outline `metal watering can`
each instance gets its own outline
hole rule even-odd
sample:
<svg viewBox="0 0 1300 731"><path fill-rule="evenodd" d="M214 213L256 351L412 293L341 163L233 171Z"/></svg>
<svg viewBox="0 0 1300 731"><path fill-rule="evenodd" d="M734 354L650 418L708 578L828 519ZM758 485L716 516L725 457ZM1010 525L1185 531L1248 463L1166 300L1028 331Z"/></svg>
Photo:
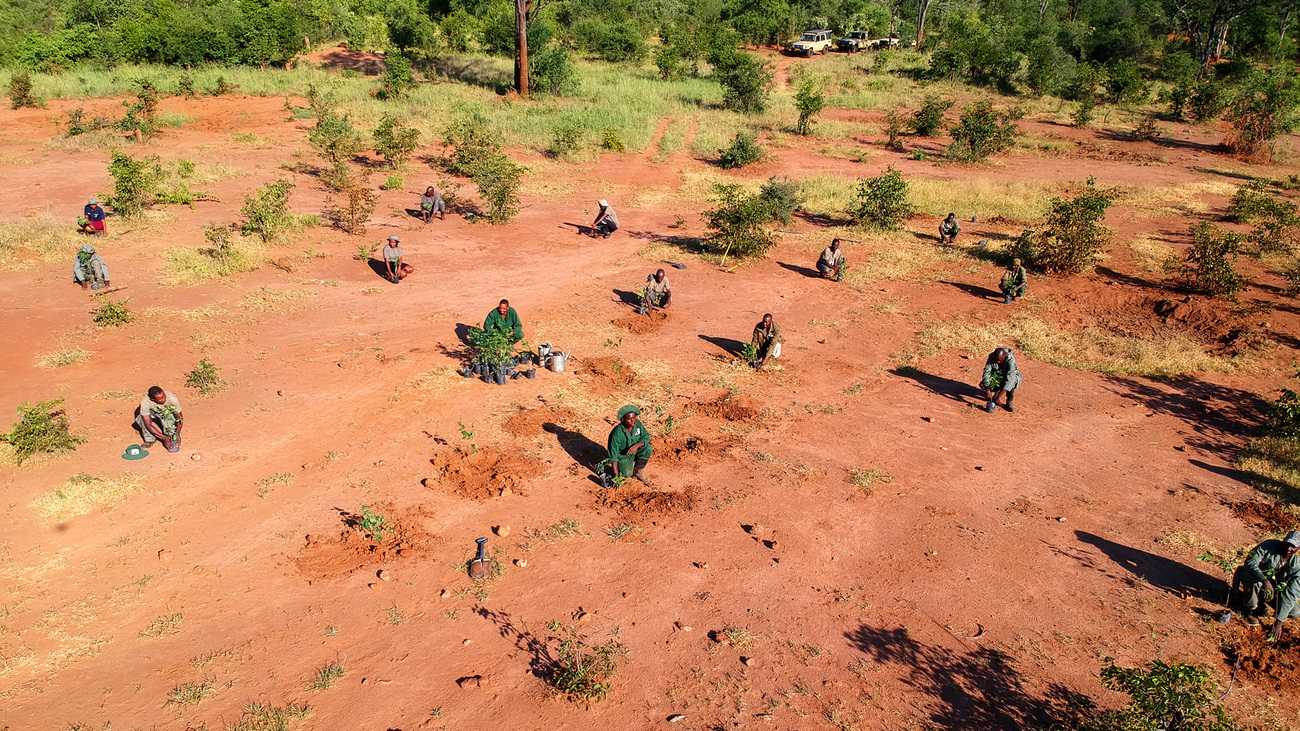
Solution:
<svg viewBox="0 0 1300 731"><path fill-rule="evenodd" d="M544 344L539 344L537 348L538 363L544 365L553 348L549 340Z"/></svg>
<svg viewBox="0 0 1300 731"><path fill-rule="evenodd" d="M568 351L567 353L561 354L556 350L549 355L549 360L548 367L550 371L558 373L565 371L567 361L571 354L572 350Z"/></svg>

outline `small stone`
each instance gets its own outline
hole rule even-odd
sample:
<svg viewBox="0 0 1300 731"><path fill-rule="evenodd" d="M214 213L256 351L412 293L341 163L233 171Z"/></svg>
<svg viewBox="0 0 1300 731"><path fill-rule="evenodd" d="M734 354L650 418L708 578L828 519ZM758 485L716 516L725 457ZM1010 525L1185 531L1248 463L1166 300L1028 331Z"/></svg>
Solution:
<svg viewBox="0 0 1300 731"><path fill-rule="evenodd" d="M978 471L983 471L983 466L977 466L974 468Z"/></svg>
<svg viewBox="0 0 1300 731"><path fill-rule="evenodd" d="M381 584L377 583L371 583L367 585L371 589L379 592L382 588Z"/></svg>
<svg viewBox="0 0 1300 731"><path fill-rule="evenodd" d="M685 632L691 632L693 628L689 625L683 625L681 629Z"/></svg>
<svg viewBox="0 0 1300 731"><path fill-rule="evenodd" d="M367 678L362 678L361 680L361 684L363 684L363 685L367 683Z"/></svg>
<svg viewBox="0 0 1300 731"><path fill-rule="evenodd" d="M392 578L391 573L386 570L380 570L377 575L381 581L391 581Z"/></svg>
<svg viewBox="0 0 1300 731"><path fill-rule="evenodd" d="M494 528L494 532L501 537L505 537L509 535L511 531L510 525L499 525Z"/></svg>
<svg viewBox="0 0 1300 731"><path fill-rule="evenodd" d="M462 641L462 645L466 646L471 644L472 640L468 638L467 638Z"/></svg>
<svg viewBox="0 0 1300 731"><path fill-rule="evenodd" d="M464 689L481 688L484 682L484 678L480 675L473 675L460 678L456 681L460 688Z"/></svg>
<svg viewBox="0 0 1300 731"><path fill-rule="evenodd" d="M742 663L747 666L751 666L755 663L752 657L742 657L741 660Z"/></svg>
<svg viewBox="0 0 1300 731"><path fill-rule="evenodd" d="M158 552L158 556L159 560L165 562L169 562L174 559L174 555L171 551L166 549L163 549Z"/></svg>
<svg viewBox="0 0 1300 731"><path fill-rule="evenodd" d="M673 714L668 717L667 721L671 723L675 723L680 722L686 719L686 716L682 714Z"/></svg>
<svg viewBox="0 0 1300 731"><path fill-rule="evenodd" d="M707 562L694 562L694 566L700 569L707 569L709 565Z"/></svg>
<svg viewBox="0 0 1300 731"><path fill-rule="evenodd" d="M526 559L515 559L514 562L517 567L523 568L528 565Z"/></svg>
<svg viewBox="0 0 1300 731"><path fill-rule="evenodd" d="M932 423L934 421L932 417L926 416L921 418L926 422L928 423Z"/></svg>
<svg viewBox="0 0 1300 731"><path fill-rule="evenodd" d="M1057 518L1057 521L1062 523L1066 522L1067 518L1063 516Z"/></svg>
<svg viewBox="0 0 1300 731"><path fill-rule="evenodd" d="M591 617L590 613L584 611L579 613L576 618L576 621L580 622L584 622L589 621Z"/></svg>
<svg viewBox="0 0 1300 731"><path fill-rule="evenodd" d="M279 396L283 396L283 391L281 390L277 390L277 395Z"/></svg>
<svg viewBox="0 0 1300 731"><path fill-rule="evenodd" d="M448 589L443 589L440 594L440 598L446 599L451 597L451 593Z"/></svg>
<svg viewBox="0 0 1300 731"><path fill-rule="evenodd" d="M756 535L764 531L763 525L755 523L749 527L749 534Z"/></svg>
<svg viewBox="0 0 1300 731"><path fill-rule="evenodd" d="M199 453L195 453L191 455L191 459L194 461L202 461L202 457Z"/></svg>

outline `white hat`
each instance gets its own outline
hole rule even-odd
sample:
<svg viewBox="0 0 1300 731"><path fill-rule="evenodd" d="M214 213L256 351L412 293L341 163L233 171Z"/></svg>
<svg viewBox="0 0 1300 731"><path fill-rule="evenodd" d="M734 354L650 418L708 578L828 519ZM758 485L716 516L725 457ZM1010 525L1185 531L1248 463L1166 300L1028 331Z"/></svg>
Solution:
<svg viewBox="0 0 1300 731"><path fill-rule="evenodd" d="M608 207L608 204L606 200L603 199L598 201L598 205L602 207Z"/></svg>
<svg viewBox="0 0 1300 731"><path fill-rule="evenodd" d="M98 205L99 201L95 198L92 198L88 200L88 205Z"/></svg>
<svg viewBox="0 0 1300 731"><path fill-rule="evenodd" d="M400 242L400 240L398 236L394 235L390 235L388 238L389 241L396 242Z"/></svg>
<svg viewBox="0 0 1300 731"><path fill-rule="evenodd" d="M1284 542L1294 547L1300 547L1300 531L1291 531L1284 537Z"/></svg>

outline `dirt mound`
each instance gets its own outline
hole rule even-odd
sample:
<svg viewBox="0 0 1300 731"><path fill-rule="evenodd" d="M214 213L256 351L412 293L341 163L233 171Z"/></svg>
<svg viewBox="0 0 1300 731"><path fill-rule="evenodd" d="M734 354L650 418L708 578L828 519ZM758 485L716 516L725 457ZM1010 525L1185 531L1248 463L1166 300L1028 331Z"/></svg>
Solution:
<svg viewBox="0 0 1300 731"><path fill-rule="evenodd" d="M1240 659L1240 675L1244 679L1276 691L1293 689L1300 681L1300 639L1294 633L1285 631L1277 642L1271 644L1266 641L1267 633L1258 629L1243 629L1235 629L1227 644L1230 662Z"/></svg>
<svg viewBox="0 0 1300 731"><path fill-rule="evenodd" d="M377 75L383 73L386 68L385 56L378 54L349 49L345 43L337 46L302 55L297 58L298 62L336 70L355 70L367 75Z"/></svg>
<svg viewBox="0 0 1300 731"><path fill-rule="evenodd" d="M594 376L597 384L618 388L630 386L636 382L636 374L632 367L617 357L600 357L581 360L579 372Z"/></svg>
<svg viewBox="0 0 1300 731"><path fill-rule="evenodd" d="M505 430L513 436L523 438L533 438L546 433L544 426L549 423L564 424L573 423L577 416L571 409L563 408L543 408L526 409L522 408L508 418L503 425Z"/></svg>
<svg viewBox="0 0 1300 731"><path fill-rule="evenodd" d="M1248 525L1270 532L1281 532L1293 530L1300 528L1300 517L1272 503L1260 501L1243 501L1224 503L1234 515Z"/></svg>
<svg viewBox="0 0 1300 731"><path fill-rule="evenodd" d="M518 452L508 453L494 447L483 447L476 452L460 450L438 454L430 461L439 474L435 477L426 478L421 482L428 488L439 484L450 487L455 494L469 499L482 500L514 494L525 495L524 486L542 470L542 462Z"/></svg>
<svg viewBox="0 0 1300 731"><path fill-rule="evenodd" d="M698 436L678 435L670 435L659 439L654 445L655 458L671 463L678 463L688 460L708 459L713 460L722 459L732 443L720 441L710 441Z"/></svg>
<svg viewBox="0 0 1300 731"><path fill-rule="evenodd" d="M598 506L613 509L622 517L651 516L675 514L691 511L698 502L698 489L691 487L682 492L641 490L627 486L616 490L598 490L596 502Z"/></svg>
<svg viewBox="0 0 1300 731"><path fill-rule="evenodd" d="M650 334L658 331L668 319L668 314L662 310L651 310L645 315L633 314L629 316L613 320L611 324L628 330L633 334Z"/></svg>
<svg viewBox="0 0 1300 731"><path fill-rule="evenodd" d="M1083 295L1067 294L1061 297L1055 318L1065 327L1099 327L1121 335L1133 337L1161 337L1182 336L1193 340L1215 353L1230 354L1248 341L1246 323L1242 318L1219 303L1206 298L1189 296L1177 299L1151 297L1118 288Z"/></svg>
<svg viewBox="0 0 1300 731"><path fill-rule="evenodd" d="M375 541L363 533L360 527L362 516L344 512L341 517L344 526L336 538L320 538L309 534L305 545L293 560L300 574L311 579L345 576L368 566L389 563L428 552L437 540L422 527L423 519L432 516L422 508L416 507L397 509L390 502L370 507L374 513L386 520L381 541Z"/></svg>
<svg viewBox="0 0 1300 731"><path fill-rule="evenodd" d="M723 395L712 401L695 403L691 408L693 412L699 415L731 421L748 421L754 419L758 414L758 410L740 403L735 397Z"/></svg>

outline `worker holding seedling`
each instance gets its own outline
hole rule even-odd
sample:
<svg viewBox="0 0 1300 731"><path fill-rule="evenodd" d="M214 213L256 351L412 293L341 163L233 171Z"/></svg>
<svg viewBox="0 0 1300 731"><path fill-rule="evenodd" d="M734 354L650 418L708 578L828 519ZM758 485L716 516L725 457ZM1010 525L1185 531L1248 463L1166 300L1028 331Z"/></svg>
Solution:
<svg viewBox="0 0 1300 731"><path fill-rule="evenodd" d="M987 401L986 410L990 414L994 413L999 399L1005 394L1005 408L1010 412L1014 412L1013 401L1015 393L1023 381L1010 348L1000 346L988 356L980 385Z"/></svg>
<svg viewBox="0 0 1300 731"><path fill-rule="evenodd" d="M90 288L98 291L102 286L106 288L111 286L109 271L106 263L91 244L84 244L77 254L74 263L74 280L84 289Z"/></svg>
<svg viewBox="0 0 1300 731"><path fill-rule="evenodd" d="M838 282L843 282L843 273L847 265L847 262L840 250L841 240L836 238L831 243L821 254L817 263L817 268L823 277L833 279Z"/></svg>
<svg viewBox="0 0 1300 731"><path fill-rule="evenodd" d="M1004 297L1004 304L1008 304L1012 301L1024 296L1027 286L1027 273L1019 258L1014 258L1011 267L1006 270L999 285Z"/></svg>
<svg viewBox="0 0 1300 731"><path fill-rule="evenodd" d="M106 235L106 212L101 208L97 199L91 197L83 210L83 216L80 222L83 232L90 234L97 238Z"/></svg>
<svg viewBox="0 0 1300 731"><path fill-rule="evenodd" d="M163 390L160 386L151 386L135 412L135 427L140 431L145 449L152 447L159 440L170 452L179 452L183 420L181 407L177 398L172 392Z"/></svg>
<svg viewBox="0 0 1300 731"><path fill-rule="evenodd" d="M600 210L592 225L592 235L607 238L615 231L619 230L619 223L617 215L607 201L603 199L598 201Z"/></svg>
<svg viewBox="0 0 1300 731"><path fill-rule="evenodd" d="M751 341L757 363L755 367L760 369L766 365L769 358L779 358L783 339L779 326L775 323L772 315L769 313L764 315L761 321L754 328Z"/></svg>
<svg viewBox="0 0 1300 731"><path fill-rule="evenodd" d="M650 484L642 472L653 453L648 432L638 419L641 412L636 406L626 405L619 410L618 415L619 422L612 430L608 439L608 460L614 473L614 477L632 477L644 483Z"/></svg>
<svg viewBox="0 0 1300 731"><path fill-rule="evenodd" d="M955 215L951 211L941 223L939 228L940 242L946 244L953 243L960 232L960 227Z"/></svg>
<svg viewBox="0 0 1300 731"><path fill-rule="evenodd" d="M672 296L670 283L666 276L665 270L661 268L653 274L648 276L644 289L644 294L641 306L648 307L668 307L671 303Z"/></svg>
<svg viewBox="0 0 1300 731"><path fill-rule="evenodd" d="M1234 580L1241 588L1244 620L1249 626L1260 627L1260 618L1266 616L1269 604L1276 606L1276 618L1268 637L1269 641L1274 641L1279 637L1283 623L1288 619L1300 617L1300 546L1300 531L1291 531L1281 540L1272 539L1264 541L1251 551L1245 562L1235 573Z"/></svg>
<svg viewBox="0 0 1300 731"><path fill-rule="evenodd" d="M391 234L381 252L386 269L387 277L392 283L398 283L413 272L413 267L403 262L403 256L399 237Z"/></svg>
<svg viewBox="0 0 1300 731"><path fill-rule="evenodd" d="M432 216L437 215L440 220L444 220L446 205L444 200L439 191L433 186L428 186L425 193L421 196L421 209L423 220L426 224L431 220Z"/></svg>
<svg viewBox="0 0 1300 731"><path fill-rule="evenodd" d="M512 344L520 341L523 337L522 323L515 309L510 306L508 300L502 299L497 308L490 311L484 320L483 328L485 331L498 330L506 332L510 335Z"/></svg>

